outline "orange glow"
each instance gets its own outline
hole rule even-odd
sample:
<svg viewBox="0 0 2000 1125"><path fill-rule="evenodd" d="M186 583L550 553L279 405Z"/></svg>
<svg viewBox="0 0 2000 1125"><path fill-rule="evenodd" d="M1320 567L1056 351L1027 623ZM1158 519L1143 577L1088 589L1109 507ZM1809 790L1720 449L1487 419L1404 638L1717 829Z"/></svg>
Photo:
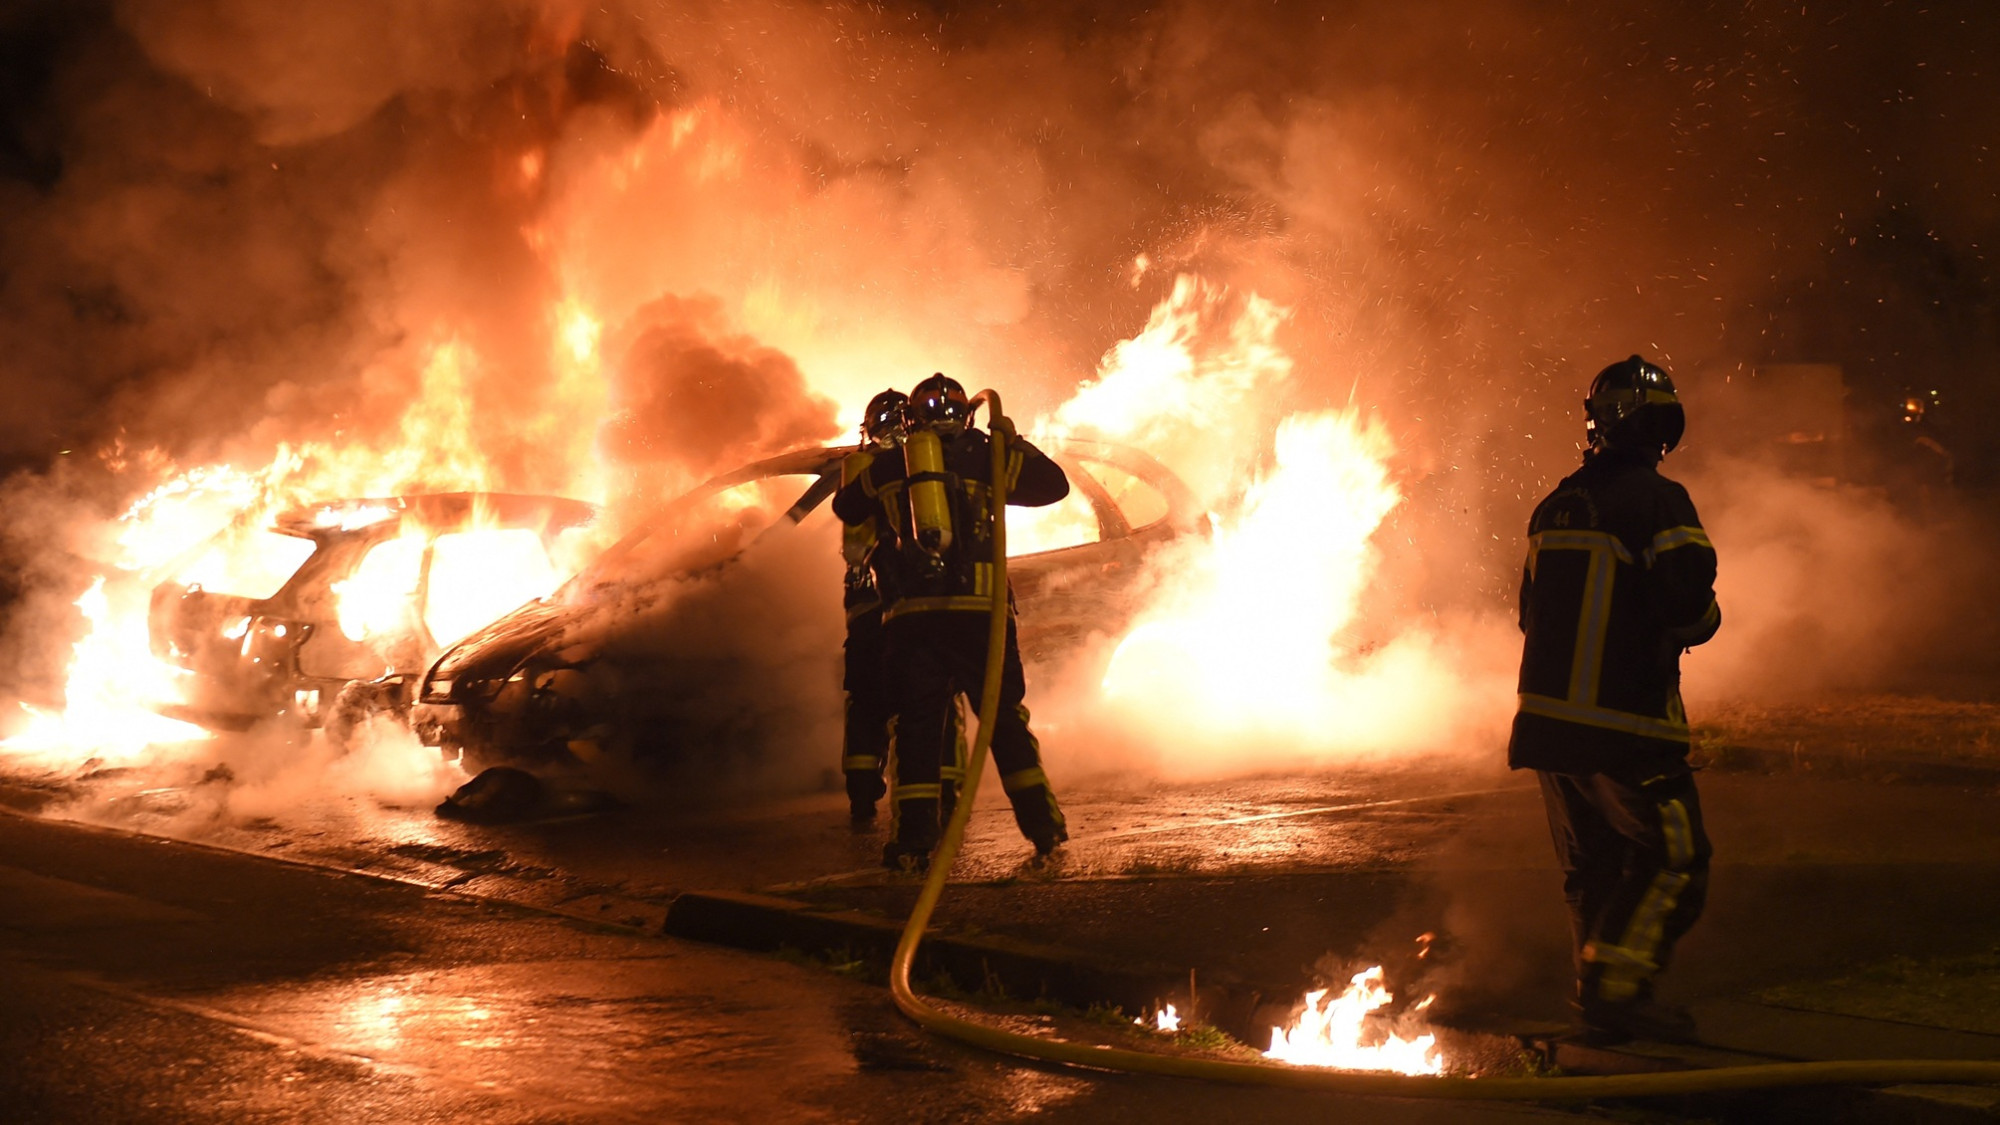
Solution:
<svg viewBox="0 0 2000 1125"><path fill-rule="evenodd" d="M569 350L570 356L577 364L584 364L595 357L602 330L602 324L581 308L571 308L565 315L562 325L562 338Z"/></svg>
<svg viewBox="0 0 2000 1125"><path fill-rule="evenodd" d="M940 226L872 225L883 211L877 174L800 175L792 152L727 99L706 96L616 128L581 117L565 135L513 134L493 160L534 286L492 304L474 277L443 303L385 291L380 351L360 352L348 397L327 396L325 429L255 431L224 464L175 465L158 449L118 449L120 471L157 488L115 524L118 552L98 568L104 601L68 672L68 708L115 698L141 713L185 702L180 673L155 660L146 644L146 594L165 577L254 598L282 583L297 546L269 533L273 518L295 506L443 491L532 491L629 504L594 528L533 547L517 533L432 544L406 526L335 587L338 630L355 645L416 631L440 646L554 585L668 496L722 465L681 466L675 459L719 430L742 429L733 446L814 439L808 418L775 440L755 427L769 407L744 386L740 407L718 407L670 385L678 373L625 368L645 310L676 301L716 310L697 334L738 333L804 379L772 394L825 395L854 406L875 390L942 368L978 387L1009 355L1005 328L1031 322L1032 272L978 252L974 201L936 193L916 174L893 190L922 193ZM1124 729L1199 738L1226 748L1262 737L1317 752L1379 738L1391 712L1429 713L1421 704L1448 689L1421 637L1363 651L1353 637L1379 566L1372 538L1400 501L1388 433L1364 408L1295 410L1290 310L1262 294L1167 267L1188 257L1150 250L1131 255L1124 281L1170 288L1132 338L1114 343L1071 398L1021 429L1029 438L1100 437L1151 453L1187 482L1211 532L1162 547L1137 574L1134 627L1107 642L1090 706ZM1012 513L1009 536L1015 556L1095 542L1097 517L1081 494L1061 505ZM636 408L625 380L669 387L660 436L628 441L606 426ZM391 518L389 507L358 503L325 510L329 529ZM717 498L717 508L769 506L761 488ZM225 525L241 533L213 551L201 547ZM1000 385L1019 404L1047 387ZM697 369L689 388L726 385ZM724 425L697 412L736 410ZM250 639L224 621L224 640Z"/></svg>

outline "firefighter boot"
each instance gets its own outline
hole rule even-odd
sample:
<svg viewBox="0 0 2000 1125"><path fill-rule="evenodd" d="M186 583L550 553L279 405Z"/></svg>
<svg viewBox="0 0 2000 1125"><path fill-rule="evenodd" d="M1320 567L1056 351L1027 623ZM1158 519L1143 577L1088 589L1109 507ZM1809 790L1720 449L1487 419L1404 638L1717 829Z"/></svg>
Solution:
<svg viewBox="0 0 2000 1125"><path fill-rule="evenodd" d="M931 853L936 847L939 836L939 800L936 796L906 797L899 793L893 797L891 839L884 847L883 866L893 871L919 874L927 870Z"/></svg>
<svg viewBox="0 0 2000 1125"><path fill-rule="evenodd" d="M928 870L932 849L892 840L885 845L883 853L883 866L890 871L903 874L925 874Z"/></svg>
<svg viewBox="0 0 2000 1125"><path fill-rule="evenodd" d="M1002 782L1012 806L1017 826L1025 838L1034 845L1037 857L1046 857L1069 838L1065 818L1043 771L1037 767L1002 776Z"/></svg>
<svg viewBox="0 0 2000 1125"><path fill-rule="evenodd" d="M857 832L864 832L872 828L877 817L877 803L886 793L887 786L883 778L879 759L867 760L867 765L845 770L845 788L849 798L850 826Z"/></svg>
<svg viewBox="0 0 2000 1125"><path fill-rule="evenodd" d="M1627 994L1615 999L1606 998L1602 991L1603 965L1588 964L1581 980L1575 1005L1584 1025L1583 1040L1591 1045L1606 1046L1637 1040L1665 1043L1691 1044L1699 1042L1697 1028L1691 1015L1683 1008L1663 1003L1653 997L1651 981L1641 982ZM1613 987L1613 993L1627 991Z"/></svg>

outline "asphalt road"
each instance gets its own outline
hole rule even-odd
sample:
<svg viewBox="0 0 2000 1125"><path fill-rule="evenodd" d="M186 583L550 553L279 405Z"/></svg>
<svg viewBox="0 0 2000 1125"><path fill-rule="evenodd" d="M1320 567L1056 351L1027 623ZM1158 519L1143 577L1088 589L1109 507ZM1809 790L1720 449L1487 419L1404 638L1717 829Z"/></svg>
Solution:
<svg viewBox="0 0 2000 1125"><path fill-rule="evenodd" d="M1329 967L1410 956L1420 934L1436 934L1441 1008L1530 1020L1563 1019L1568 937L1553 859L1532 779L1479 762L1439 760L1298 776L1184 784L1102 778L1063 787L1075 837L1052 864L1034 865L994 785L988 784L939 917L943 923L1061 944L1109 958L1138 958L1224 972L1300 992ZM436 819L426 798L387 803L324 789L243 807L245 784L197 763L89 773L0 771L0 799L16 807L541 906L588 918L656 928L674 894L690 890L774 890L807 901L903 917L915 887L888 879L876 866L883 832L850 833L840 795L629 806L606 816L488 828ZM1871 958L1969 955L2000 946L2000 819L1991 814L1995 785L1910 784L1798 772L1709 771L1700 776L1705 815L1718 852L1709 913L1686 941L1669 987L1684 999L1725 996L1836 973Z"/></svg>
<svg viewBox="0 0 2000 1125"><path fill-rule="evenodd" d="M1374 1121L1518 1121L1558 1114L1528 1107L1457 1107L1389 1100L1353 1100L1021 1067L922 1037L893 1014L881 990L782 961L599 927L466 897L170 841L0 814L0 1054L0 1118L12 1122L352 1122L843 1121L890 1122L1323 1120L1330 1114Z"/></svg>
<svg viewBox="0 0 2000 1125"><path fill-rule="evenodd" d="M0 1106L21 1105L20 1120L715 1120L1179 1120L1325 1118L1323 1098L1022 1068L921 1037L894 1015L883 991L814 968L657 937L669 901L683 890L753 890L900 919L916 889L876 869L881 833L851 833L839 795L629 805L606 815L491 828L439 820L421 795L388 801L291 783L282 802L198 759L140 769L0 770L0 802L110 829L0 816L5 1050L25 1063L0 1081ZM1365 960L1386 960L1438 992L1440 1017L1490 1030L1564 1017L1567 935L1535 791L1522 777L1464 761L1433 761L1305 776L1177 785L1101 778L1064 787L1076 838L1053 863L1033 865L996 792L984 799L940 918L949 929L1056 944L1101 959L1159 962L1264 983L1280 998ZM1668 993L1694 1003L1716 1042L1795 1057L1861 1057L1882 1052L1994 1058L2000 1041L1960 1018L1974 993L1948 991L1893 1025L1825 1014L1823 981L1886 963L1977 955L2000 946L2000 820L1991 816L1993 785L1905 784L1801 772L1726 771L1703 774L1703 801L1719 853L1710 912L1684 946ZM1542 1110L1384 1101L1340 1108L1368 1120L1513 1120ZM1779 986L1800 986L1815 1024L1759 998ZM1436 934L1431 961L1413 962L1418 933Z"/></svg>

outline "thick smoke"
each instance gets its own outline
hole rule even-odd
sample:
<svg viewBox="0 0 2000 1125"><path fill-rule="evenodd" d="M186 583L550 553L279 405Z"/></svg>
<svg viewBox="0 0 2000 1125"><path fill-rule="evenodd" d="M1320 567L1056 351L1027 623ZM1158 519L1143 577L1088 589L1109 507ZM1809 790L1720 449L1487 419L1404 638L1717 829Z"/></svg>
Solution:
<svg viewBox="0 0 2000 1125"><path fill-rule="evenodd" d="M1492 689L1529 506L1574 462L1581 388L1595 369L1636 350L1667 364L1691 387L1690 451L1728 452L1729 419L1701 411L1700 389L1772 362L1841 364L1852 414L1871 418L1909 384L1941 388L1960 483L1990 481L1999 337L1987 247L2000 223L1993 152L2000 90L1984 72L1999 28L1977 3L1780 12L1693 2L1654 9L1470 2L1433 9L1282 4L1253 14L1200 4L1021 10L751 3L706 10L633 3L124 3L20 5L0 21L10 99L0 153L0 377L16 404L0 434L10 528L8 648L13 691L47 698L65 647L59 628L100 522L174 469L215 460L266 463L281 443L383 448L413 434L409 405L450 355L461 430L494 487L587 495L620 519L737 458L834 436L871 392L939 370L1005 390L1016 417L1050 415L1184 273L1287 310L1276 336L1294 372L1258 409L1266 415L1356 407L1392 433L1402 502L1379 534L1371 621L1429 620L1424 642L1469 653L1465 683ZM1726 667L1771 692L1864 682L1939 656L1880 545L1894 537L1950 561L1982 537L1921 532L1925 514L1865 478L1822 487L1773 471L1688 478L1722 548L1728 633L1689 663L1691 695ZM1270 432L1228 437L1231 466L1268 465ZM1423 738L1490 742L1479 704L1467 724Z"/></svg>
<svg viewBox="0 0 2000 1125"><path fill-rule="evenodd" d="M610 368L607 407L598 438L606 460L627 472L617 495L639 506L677 495L707 478L764 457L832 439L839 431L831 402L809 390L795 363L784 353L730 331L718 301L667 296L639 309L609 345L621 358Z"/></svg>

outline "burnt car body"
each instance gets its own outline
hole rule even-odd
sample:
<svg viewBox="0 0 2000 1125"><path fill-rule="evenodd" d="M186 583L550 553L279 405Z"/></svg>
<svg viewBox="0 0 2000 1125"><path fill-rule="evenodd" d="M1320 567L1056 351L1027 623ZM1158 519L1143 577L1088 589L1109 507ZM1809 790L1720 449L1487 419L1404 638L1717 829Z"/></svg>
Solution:
<svg viewBox="0 0 2000 1125"><path fill-rule="evenodd" d="M686 661L673 652L638 655L619 644L619 630L632 631L660 598L655 589L746 556L769 530L804 521L836 491L847 447L797 450L713 479L667 505L550 597L524 605L447 649L421 680L410 719L421 739L473 764L588 760L614 748L640 757L685 752L693 741L710 753L717 725L690 727L674 712L710 708L699 687L679 686L698 676L755 677L758 669L713 670L729 658L712 650ZM1141 561L1153 549L1196 528L1193 498L1184 484L1156 460L1128 447L1071 438L1044 445L1072 482L1070 519L1079 542L1015 555L1008 569L1020 609L1022 648L1030 661L1054 653L1094 630L1114 629L1132 611ZM644 545L684 532L692 508L740 486L780 478L811 479L801 495L796 483L776 495L798 499L738 545L676 558L647 576L612 576ZM822 598L838 621L837 552L827 549L828 575L809 593ZM838 643L837 624L825 660L830 668ZM1010 509L1010 522L1036 510Z"/></svg>
<svg viewBox="0 0 2000 1125"><path fill-rule="evenodd" d="M185 704L167 709L171 715L217 729L243 730L261 720L284 714L314 727L336 712L336 701L364 686L386 705L451 642L478 625L543 592L561 578L554 564L555 537L595 520L595 506L560 497L470 492L342 500L287 511L267 526L239 521L182 558L150 595L149 638L153 654L184 672ZM509 596L505 581L480 593L490 605L482 617L466 621L465 612L481 613L478 595L467 602L458 573L486 566L497 543L531 560L536 549L549 570L547 583ZM391 595L364 627L343 616L342 586L359 578L382 579Z"/></svg>

